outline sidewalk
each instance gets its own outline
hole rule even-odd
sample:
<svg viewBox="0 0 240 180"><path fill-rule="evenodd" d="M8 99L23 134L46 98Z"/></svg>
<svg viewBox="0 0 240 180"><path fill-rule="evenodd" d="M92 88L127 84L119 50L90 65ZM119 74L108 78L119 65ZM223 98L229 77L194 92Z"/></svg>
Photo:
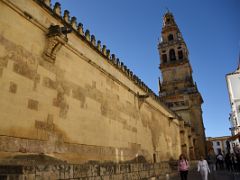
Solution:
<svg viewBox="0 0 240 180"><path fill-rule="evenodd" d="M224 171L215 171L211 173L210 172L208 180L240 180L240 173ZM199 173L195 171L191 171L188 176L188 180L201 180L201 177ZM180 176L178 176L170 178L170 180L180 180Z"/></svg>

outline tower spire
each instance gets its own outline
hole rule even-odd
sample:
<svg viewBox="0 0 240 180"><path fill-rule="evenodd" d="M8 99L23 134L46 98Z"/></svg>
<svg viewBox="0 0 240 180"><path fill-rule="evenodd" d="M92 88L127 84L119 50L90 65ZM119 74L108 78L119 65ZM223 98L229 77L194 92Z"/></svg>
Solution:
<svg viewBox="0 0 240 180"><path fill-rule="evenodd" d="M169 9L170 8L166 7L166 13L170 13Z"/></svg>

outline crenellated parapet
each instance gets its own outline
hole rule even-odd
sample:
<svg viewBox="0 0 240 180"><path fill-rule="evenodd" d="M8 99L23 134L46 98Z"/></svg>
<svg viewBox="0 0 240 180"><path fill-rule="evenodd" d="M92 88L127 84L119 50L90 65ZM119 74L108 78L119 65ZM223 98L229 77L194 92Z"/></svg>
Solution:
<svg viewBox="0 0 240 180"><path fill-rule="evenodd" d="M42 1L45 5L49 7L51 7L51 0L42 0ZM41 0L39 0L40 1L41 3Z"/></svg>
<svg viewBox="0 0 240 180"><path fill-rule="evenodd" d="M55 3L53 10L54 13L60 16L61 16L61 4L57 2L58 3Z"/></svg>
<svg viewBox="0 0 240 180"><path fill-rule="evenodd" d="M82 23L79 23L77 28L77 32L82 36L84 36L83 25Z"/></svg>
<svg viewBox="0 0 240 180"><path fill-rule="evenodd" d="M33 0L46 9L55 17L61 20L62 24L66 27L71 29L74 33L88 44L97 52L102 56L104 57L107 62L111 64L116 68L141 89L155 100L162 104L162 100L136 75L122 62L117 58L115 54L111 54L111 53L110 49L107 49L107 46L102 44L100 40L96 40L96 38L92 33L91 35L90 30L86 29L84 33L84 28L82 23L78 23L76 17L70 17L70 13L68 10L64 10L62 16L61 14L62 10L61 8L61 4L58 2L55 3L52 8L51 4L51 0ZM53 59L55 58L56 54L52 54L54 55Z"/></svg>
<svg viewBox="0 0 240 180"><path fill-rule="evenodd" d="M73 16L71 19L70 23L73 29L76 30L77 30L77 18Z"/></svg>
<svg viewBox="0 0 240 180"><path fill-rule="evenodd" d="M70 14L68 10L64 10L63 20L67 23L70 23L70 19L69 21L70 17Z"/></svg>

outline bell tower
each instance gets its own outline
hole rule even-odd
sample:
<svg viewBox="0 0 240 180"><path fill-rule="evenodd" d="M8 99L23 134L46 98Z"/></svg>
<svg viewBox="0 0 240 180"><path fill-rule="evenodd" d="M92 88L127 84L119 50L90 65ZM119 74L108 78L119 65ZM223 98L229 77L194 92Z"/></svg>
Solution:
<svg viewBox="0 0 240 180"><path fill-rule="evenodd" d="M161 40L158 45L158 48L160 56L160 65L159 67L162 74L162 81L159 80L159 95L165 104L176 113L183 118L184 124L188 124L191 128L192 132L189 136L192 145L187 147L188 148L184 152L189 152L191 159L199 158L200 155L206 156L205 133L202 117L202 110L201 105L203 102L201 95L198 90L197 86L193 79L192 74L192 70L191 65L189 61L189 55L187 47L185 42L172 14L168 11L163 18L163 25L161 35Z"/></svg>

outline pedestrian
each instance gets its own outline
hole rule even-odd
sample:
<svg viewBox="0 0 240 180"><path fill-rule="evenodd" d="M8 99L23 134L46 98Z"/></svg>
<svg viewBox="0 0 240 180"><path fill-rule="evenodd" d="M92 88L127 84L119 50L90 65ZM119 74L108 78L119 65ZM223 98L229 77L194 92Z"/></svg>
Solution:
<svg viewBox="0 0 240 180"><path fill-rule="evenodd" d="M189 163L185 156L186 155L181 154L179 157L178 166L178 170L180 174L181 180L187 180L189 165Z"/></svg>
<svg viewBox="0 0 240 180"><path fill-rule="evenodd" d="M209 167L211 172L216 171L216 156L213 150L210 150L208 156L208 161Z"/></svg>
<svg viewBox="0 0 240 180"><path fill-rule="evenodd" d="M233 170L236 171L237 171L237 165L238 161L237 163L237 158L235 154L236 153L231 153L230 158L231 158L232 166Z"/></svg>
<svg viewBox="0 0 240 180"><path fill-rule="evenodd" d="M202 180L208 180L208 173L210 173L210 168L209 170L208 164L206 160L204 160L203 156L201 156L199 161L198 162L198 172L200 172Z"/></svg>
<svg viewBox="0 0 240 180"><path fill-rule="evenodd" d="M236 170L237 168L237 172L240 172L240 153L237 153L236 155L237 163L236 167L237 166Z"/></svg>
<svg viewBox="0 0 240 180"><path fill-rule="evenodd" d="M220 168L220 170L223 170L224 166L223 168L224 162L224 158L221 152L220 151L216 157L217 161L216 160L216 165L217 169Z"/></svg>
<svg viewBox="0 0 240 180"><path fill-rule="evenodd" d="M232 166L232 164L230 152L227 152L226 156L225 154L225 159L226 169L229 171L233 171Z"/></svg>

